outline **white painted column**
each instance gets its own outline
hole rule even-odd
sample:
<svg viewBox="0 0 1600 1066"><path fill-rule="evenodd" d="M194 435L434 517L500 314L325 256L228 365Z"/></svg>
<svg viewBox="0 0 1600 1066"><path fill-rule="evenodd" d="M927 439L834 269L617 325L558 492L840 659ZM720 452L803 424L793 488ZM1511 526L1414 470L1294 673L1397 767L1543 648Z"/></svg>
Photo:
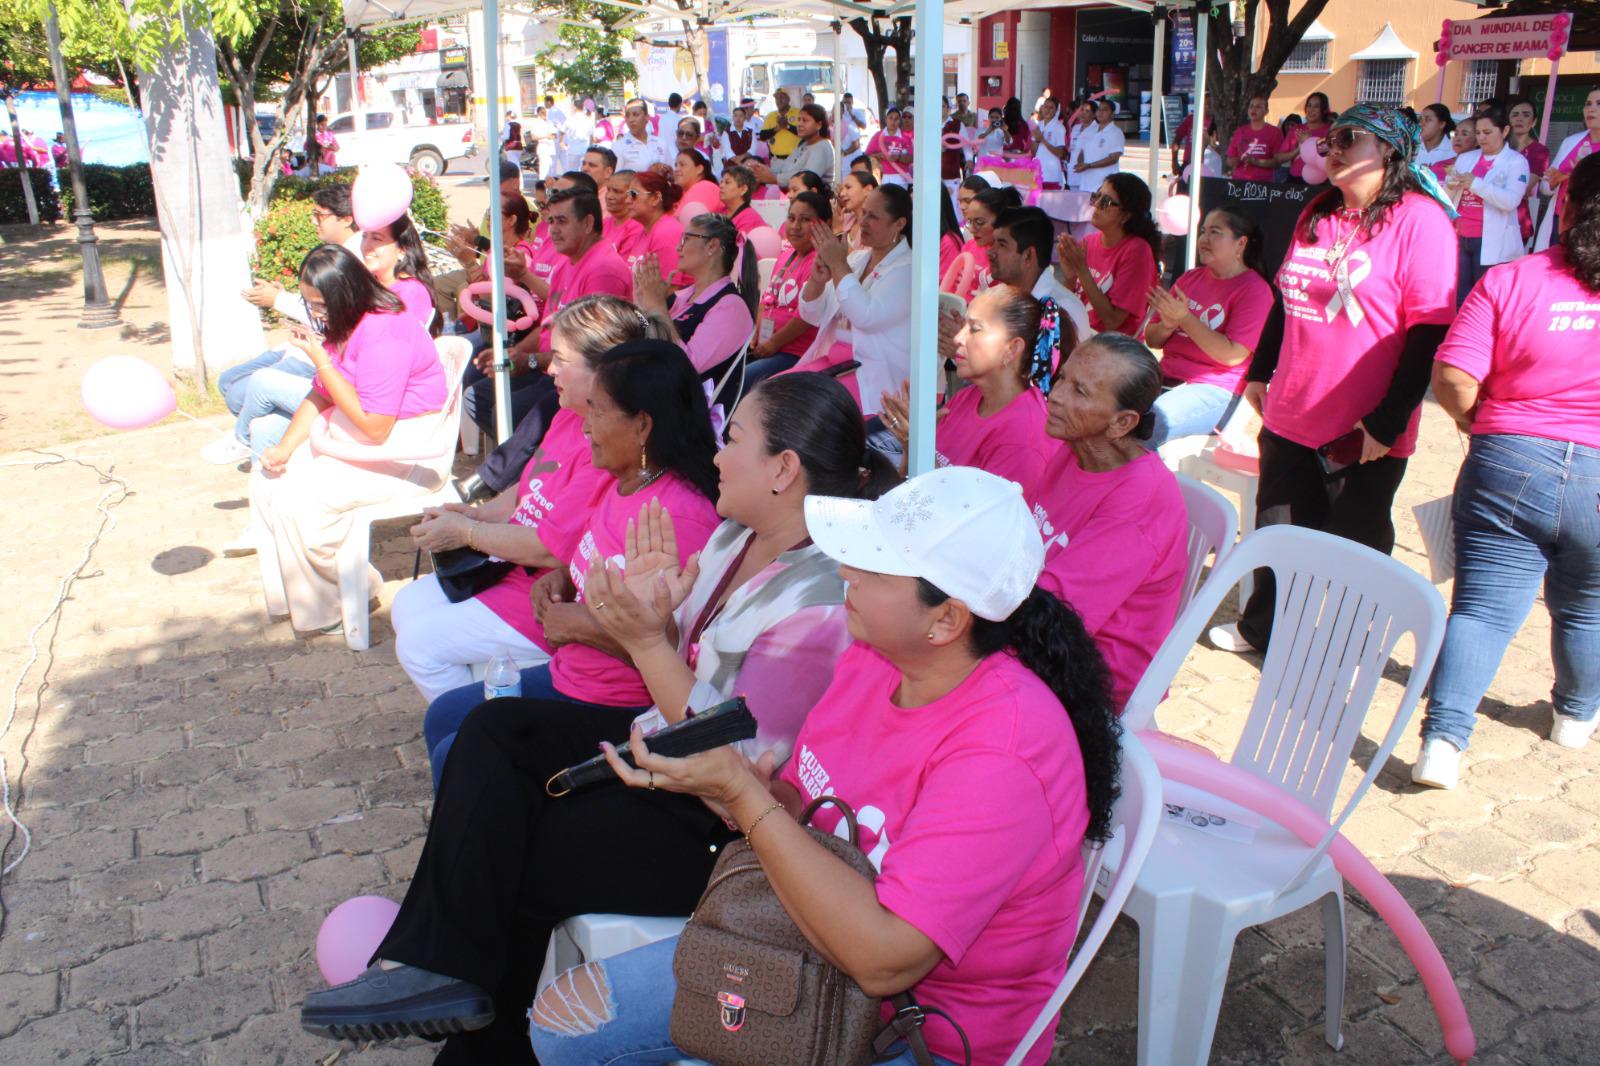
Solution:
<svg viewBox="0 0 1600 1066"><path fill-rule="evenodd" d="M908 449L908 474L915 476L933 470L934 446L936 381L940 368L937 356L938 328L938 269L940 198L947 195L940 177L942 71L943 67L943 9L935 0L917 0L914 17L914 84L917 88L914 106L915 126L913 169L913 261L910 334L910 425Z"/></svg>

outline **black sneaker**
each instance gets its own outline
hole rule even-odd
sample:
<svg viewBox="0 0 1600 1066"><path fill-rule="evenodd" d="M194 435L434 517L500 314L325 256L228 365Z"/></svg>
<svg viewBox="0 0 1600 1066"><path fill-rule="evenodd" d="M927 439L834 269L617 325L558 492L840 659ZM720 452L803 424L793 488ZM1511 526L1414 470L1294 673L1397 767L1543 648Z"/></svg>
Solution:
<svg viewBox="0 0 1600 1066"><path fill-rule="evenodd" d="M301 1008L302 1027L310 1033L334 1039L379 1040L410 1036L437 1037L484 1028L493 1022L495 1014L490 994L471 983L405 964L388 970L374 964L352 981L310 994Z"/></svg>

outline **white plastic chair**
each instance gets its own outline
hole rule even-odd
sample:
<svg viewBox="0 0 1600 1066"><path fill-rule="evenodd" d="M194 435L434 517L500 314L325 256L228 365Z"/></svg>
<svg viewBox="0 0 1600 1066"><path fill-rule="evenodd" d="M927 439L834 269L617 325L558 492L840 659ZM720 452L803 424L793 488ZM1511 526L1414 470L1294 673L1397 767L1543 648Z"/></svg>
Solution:
<svg viewBox="0 0 1600 1066"><path fill-rule="evenodd" d="M767 289L775 271L776 257L759 259L757 264L760 290L764 293Z"/></svg>
<svg viewBox="0 0 1600 1066"><path fill-rule="evenodd" d="M687 921L687 917L653 917L610 914L584 914L565 920L552 933L537 988L542 991L560 974L585 962L603 959L678 935Z"/></svg>
<svg viewBox="0 0 1600 1066"><path fill-rule="evenodd" d="M1241 536L1249 536L1255 529L1255 505L1259 476L1253 441L1246 435L1246 427L1254 416L1254 410L1241 401L1227 421L1213 434L1205 437L1183 438L1162 446L1160 454L1164 462L1175 472L1234 493L1239 497L1238 523ZM1238 602L1242 610L1254 589L1254 578L1248 574L1239 584Z"/></svg>
<svg viewBox="0 0 1600 1066"><path fill-rule="evenodd" d="M343 625L348 648L363 651L370 646L369 583L371 526L374 522L422 513L422 508L460 499L449 480L458 435L462 397L462 375L471 356L471 343L466 337L446 336L434 341L449 389L445 404L436 415L425 445L406 455L380 445L360 444L341 438L331 418L319 418L313 429L313 441L317 451L353 462L410 464L431 470L439 486L432 492L416 495L406 494L385 502L353 510L351 529L336 555Z"/></svg>
<svg viewBox="0 0 1600 1066"><path fill-rule="evenodd" d="M1219 564L1180 616L1126 705L1122 725L1131 730L1155 729L1155 709L1224 596L1258 566L1273 570L1277 593L1273 634L1254 701L1230 761L1330 818L1364 720L1393 648L1409 632L1415 640L1415 661L1391 722L1358 785L1317 847L1308 847L1287 831L1262 818L1249 842L1166 823L1124 909L1140 926L1139 1064L1169 1066L1207 1062L1236 936L1246 928L1275 919L1320 900L1326 943L1325 1040L1340 1048L1346 959L1343 882L1325 851L1385 764L1424 690L1442 641L1447 613L1438 593L1423 577L1397 561L1348 540L1289 526L1273 526L1251 534Z"/></svg>
<svg viewBox="0 0 1600 1066"><path fill-rule="evenodd" d="M1121 792L1112 814L1113 838L1103 847L1085 848L1085 880L1077 918L1080 929L1098 882L1105 902L1072 957L1063 979L1007 1061L1007 1066L1018 1066L1044 1033L1054 1031L1063 1006L1106 939L1148 855L1160 827L1162 794L1160 775L1152 758L1131 731L1124 731L1121 743ZM1102 864L1109 853L1120 858L1114 875L1108 875Z"/></svg>
<svg viewBox="0 0 1600 1066"><path fill-rule="evenodd" d="M1186 606L1198 588L1207 559L1214 553L1218 565L1232 551L1237 541L1238 529L1237 513L1231 503L1219 493L1198 481L1183 475L1177 475L1176 479L1183 496L1188 516L1187 568L1179 610Z"/></svg>

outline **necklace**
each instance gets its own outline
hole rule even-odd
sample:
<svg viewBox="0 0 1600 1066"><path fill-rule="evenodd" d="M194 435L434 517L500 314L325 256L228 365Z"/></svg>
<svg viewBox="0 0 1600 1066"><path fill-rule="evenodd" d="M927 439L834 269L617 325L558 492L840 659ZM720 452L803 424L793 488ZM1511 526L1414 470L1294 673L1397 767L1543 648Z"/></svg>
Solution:
<svg viewBox="0 0 1600 1066"><path fill-rule="evenodd" d="M639 483L634 490L636 492L648 486L661 477L665 470L654 470L646 472L642 475Z"/></svg>

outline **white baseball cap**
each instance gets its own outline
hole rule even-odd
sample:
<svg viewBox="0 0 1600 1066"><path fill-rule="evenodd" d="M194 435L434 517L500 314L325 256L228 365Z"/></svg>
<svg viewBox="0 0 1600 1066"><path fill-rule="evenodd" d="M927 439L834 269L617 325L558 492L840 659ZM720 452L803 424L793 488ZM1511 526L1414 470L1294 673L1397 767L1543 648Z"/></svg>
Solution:
<svg viewBox="0 0 1600 1066"><path fill-rule="evenodd" d="M1044 564L1044 546L1019 484L975 468L956 466L941 468L906 481L875 501L808 495L804 504L807 529L815 545L831 558L862 571L923 578L954 599L962 600L976 616L995 622L1008 618L1032 591Z"/></svg>

